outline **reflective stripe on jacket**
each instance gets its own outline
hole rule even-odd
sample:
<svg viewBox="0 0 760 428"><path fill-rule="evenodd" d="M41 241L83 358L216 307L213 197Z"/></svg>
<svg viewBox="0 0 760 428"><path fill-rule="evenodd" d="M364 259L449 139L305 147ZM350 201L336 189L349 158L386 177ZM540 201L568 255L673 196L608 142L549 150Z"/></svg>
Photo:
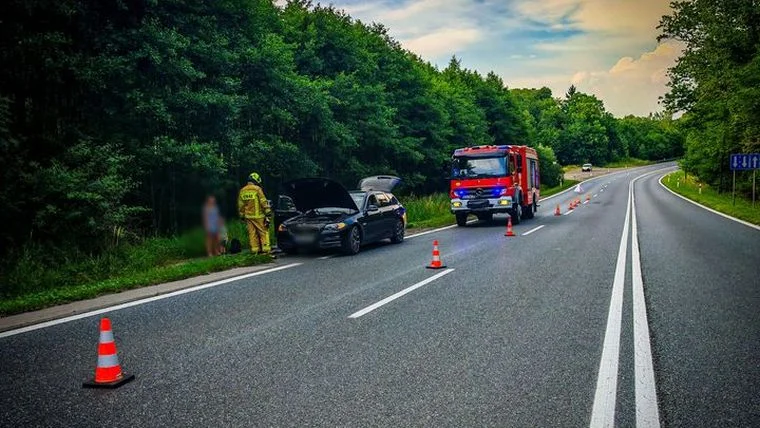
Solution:
<svg viewBox="0 0 760 428"><path fill-rule="evenodd" d="M238 211L241 218L250 219L262 219L271 213L271 211L266 198L261 188L253 183L249 183L241 189L238 198Z"/></svg>

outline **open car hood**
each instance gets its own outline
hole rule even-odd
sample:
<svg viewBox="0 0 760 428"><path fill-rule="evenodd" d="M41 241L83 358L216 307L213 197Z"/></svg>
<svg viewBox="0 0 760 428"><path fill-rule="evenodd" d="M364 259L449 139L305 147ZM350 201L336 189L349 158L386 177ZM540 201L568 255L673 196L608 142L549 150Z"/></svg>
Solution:
<svg viewBox="0 0 760 428"><path fill-rule="evenodd" d="M332 207L351 209L358 210L357 206L347 190L342 185L335 181L324 178L305 178L289 182L284 185L284 190L287 195L291 197L298 211L305 212L312 209Z"/></svg>
<svg viewBox="0 0 760 428"><path fill-rule="evenodd" d="M366 177L359 182L359 189L363 191L372 191L391 192L396 185L402 181L399 177L384 175Z"/></svg>

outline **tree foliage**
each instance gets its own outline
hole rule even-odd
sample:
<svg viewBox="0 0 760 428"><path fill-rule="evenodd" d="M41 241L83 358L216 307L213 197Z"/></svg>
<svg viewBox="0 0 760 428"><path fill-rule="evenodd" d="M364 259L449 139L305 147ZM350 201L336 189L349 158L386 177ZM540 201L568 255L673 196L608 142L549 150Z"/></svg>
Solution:
<svg viewBox="0 0 760 428"><path fill-rule="evenodd" d="M729 187L729 153L760 151L760 9L756 1L740 0L692 0L671 2L673 12L661 19L659 27L661 31L660 39L678 40L685 47L676 65L670 70L670 90L664 98L666 106L673 111L685 111L682 128L686 131L686 154L682 163L687 170L697 174L705 181L724 190ZM740 186L748 188L749 175L740 175Z"/></svg>
<svg viewBox="0 0 760 428"><path fill-rule="evenodd" d="M216 192L226 212L231 214L237 189L252 169L261 172L270 197L285 180L312 175L330 176L350 186L368 174L388 173L402 175L408 192L427 193L445 189L451 152L458 147L486 144L527 144L540 148L544 185L556 184L560 163L605 162L631 155L653 158L677 156L677 129L669 119L654 118L614 120L598 99L571 88L564 99L554 99L550 90L508 90L499 76L467 70L457 57L440 70L400 46L381 24L364 24L333 8L295 0L280 8L270 0L167 0L163 1L71 0L6 0L0 6L0 60L0 169L2 176L0 235L4 249L16 247L30 240L97 249L118 227L139 233L175 233L197 224L200 204L206 193Z"/></svg>

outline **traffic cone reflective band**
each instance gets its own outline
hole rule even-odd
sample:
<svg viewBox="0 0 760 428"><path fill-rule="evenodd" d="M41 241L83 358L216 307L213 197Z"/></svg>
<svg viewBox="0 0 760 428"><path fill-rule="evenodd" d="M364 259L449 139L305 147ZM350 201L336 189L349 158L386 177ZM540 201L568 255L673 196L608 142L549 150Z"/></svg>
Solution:
<svg viewBox="0 0 760 428"><path fill-rule="evenodd" d="M511 216L508 216L507 229L505 236L510 237L516 236L515 235L512 228L512 223Z"/></svg>
<svg viewBox="0 0 760 428"><path fill-rule="evenodd" d="M558 205L557 203L554 215L557 216L561 216L561 211L559 203Z"/></svg>
<svg viewBox="0 0 760 428"><path fill-rule="evenodd" d="M434 240L433 245L433 249L432 256L433 258L430 264L425 268L432 269L440 269L447 267L441 263L440 254L438 246L439 245L437 240Z"/></svg>
<svg viewBox="0 0 760 428"><path fill-rule="evenodd" d="M128 375L122 372L118 359L116 346L111 326L110 318L102 318L100 324L100 335L98 349L98 359L94 379L83 384L84 388L115 388L134 379L134 375Z"/></svg>

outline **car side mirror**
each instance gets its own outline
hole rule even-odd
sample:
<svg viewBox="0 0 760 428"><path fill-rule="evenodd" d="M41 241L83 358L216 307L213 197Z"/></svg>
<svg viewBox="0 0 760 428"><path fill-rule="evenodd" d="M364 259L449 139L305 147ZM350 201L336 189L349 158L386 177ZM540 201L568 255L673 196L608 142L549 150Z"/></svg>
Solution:
<svg viewBox="0 0 760 428"><path fill-rule="evenodd" d="M375 212L379 211L379 207L376 205L368 205L367 210L369 212Z"/></svg>

